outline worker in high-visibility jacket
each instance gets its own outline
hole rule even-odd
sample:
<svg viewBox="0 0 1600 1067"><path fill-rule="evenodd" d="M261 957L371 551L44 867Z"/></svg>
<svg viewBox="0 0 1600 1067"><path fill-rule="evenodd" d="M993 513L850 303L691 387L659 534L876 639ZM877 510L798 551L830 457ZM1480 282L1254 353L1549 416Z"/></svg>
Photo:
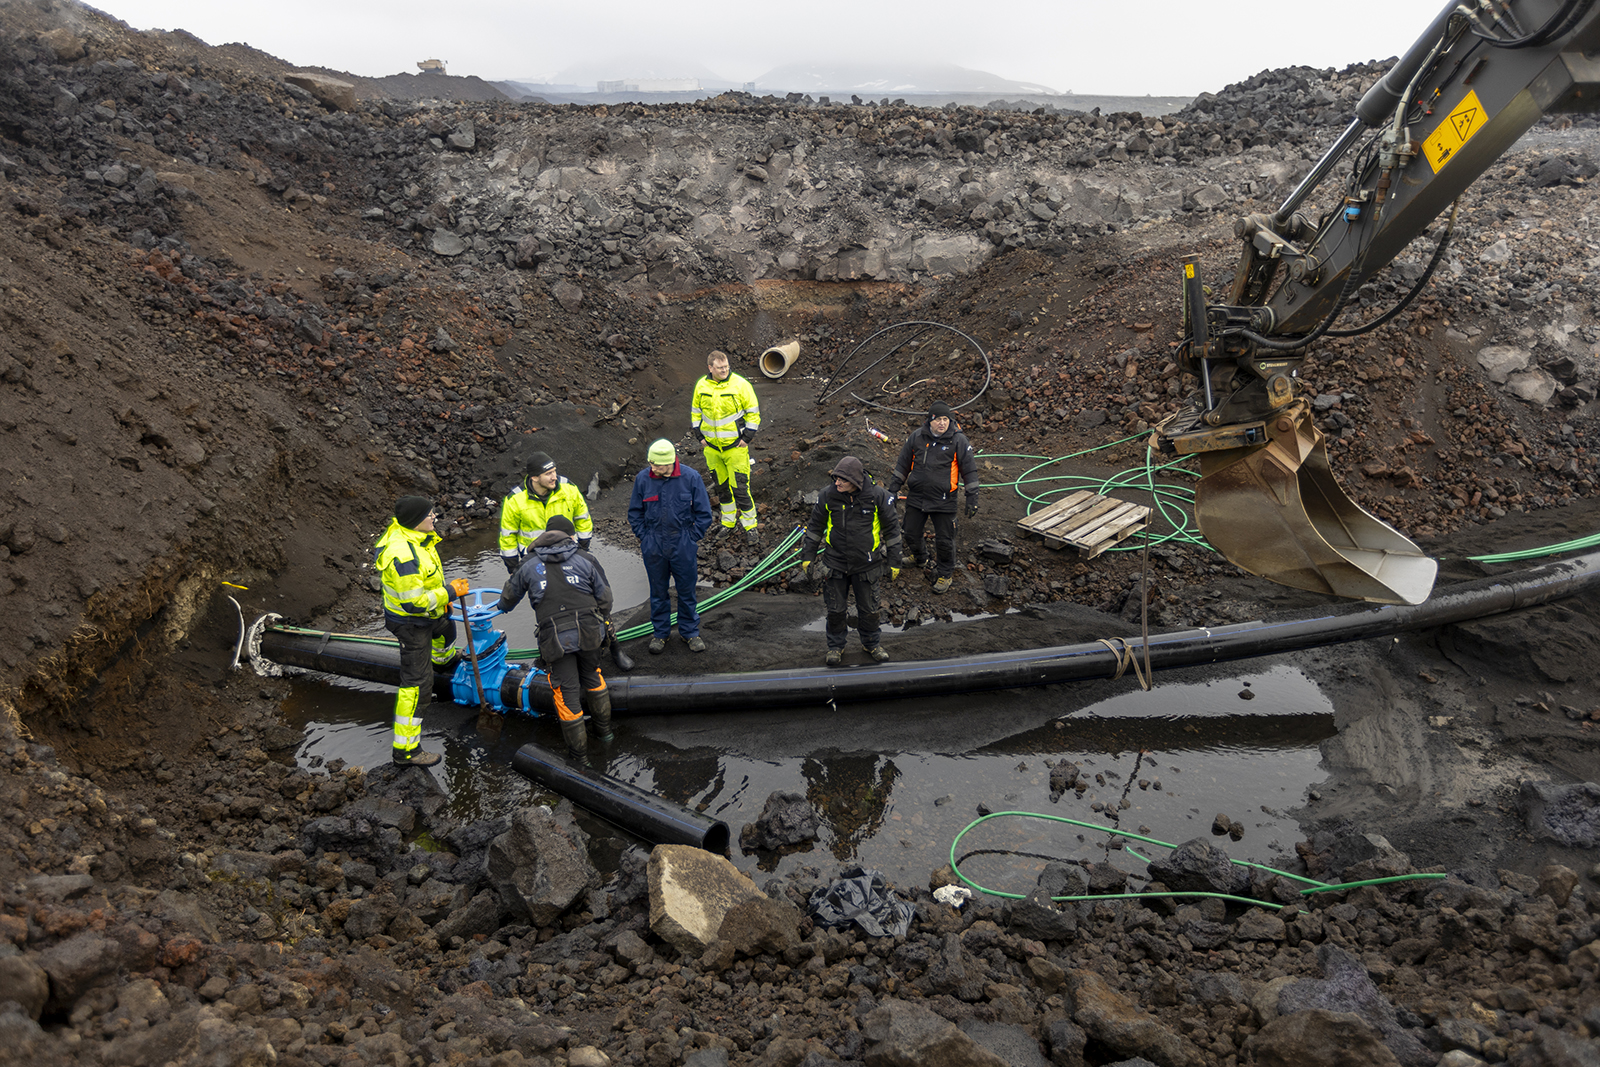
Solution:
<svg viewBox="0 0 1600 1067"><path fill-rule="evenodd" d="M427 703L421 699L425 689L431 698L434 670L448 668L459 655L453 648L457 631L449 610L452 595L459 599L469 591L466 579L457 579L447 588L437 547L441 539L433 528L438 512L428 497L403 496L395 505L393 518L375 543L375 566L381 579L385 626L400 643L400 682L394 709L392 759L396 764L426 766L438 764L442 755L421 749L421 712Z"/></svg>
<svg viewBox="0 0 1600 1067"><path fill-rule="evenodd" d="M749 381L742 376L731 372L728 356L719 350L708 355L708 373L698 380L694 388L691 410L691 430L703 444L706 463L716 482L720 507L720 524L714 524L705 542L712 542L739 526L743 528L749 545L758 547L757 516L751 489L751 465L749 444L759 429L761 420L757 398Z"/></svg>
<svg viewBox="0 0 1600 1067"><path fill-rule="evenodd" d="M576 486L558 473L555 460L546 453L536 451L530 455L526 468L526 477L502 502L498 550L508 573L515 573L535 540L547 529L549 517L563 514L573 522L579 549L587 551L593 535L593 524L584 496Z"/></svg>

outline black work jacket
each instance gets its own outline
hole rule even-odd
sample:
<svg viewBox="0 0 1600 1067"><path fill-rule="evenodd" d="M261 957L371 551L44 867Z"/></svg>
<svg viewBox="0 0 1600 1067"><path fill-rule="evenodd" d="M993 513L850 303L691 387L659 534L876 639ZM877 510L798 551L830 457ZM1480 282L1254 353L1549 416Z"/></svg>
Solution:
<svg viewBox="0 0 1600 1067"><path fill-rule="evenodd" d="M888 489L892 495L905 485L908 505L930 513L953 513L957 511L956 493L958 482L964 487L968 504L976 502L979 485L978 470L974 448L953 421L944 434L935 436L928 422L914 432L902 446Z"/></svg>
<svg viewBox="0 0 1600 1067"><path fill-rule="evenodd" d="M869 481L869 485L848 495L831 486L823 490L810 516L802 542L802 561L815 561L820 553L823 564L833 571L848 574L861 573L888 564L898 568L902 562L902 540L900 520L893 498L883 487Z"/></svg>

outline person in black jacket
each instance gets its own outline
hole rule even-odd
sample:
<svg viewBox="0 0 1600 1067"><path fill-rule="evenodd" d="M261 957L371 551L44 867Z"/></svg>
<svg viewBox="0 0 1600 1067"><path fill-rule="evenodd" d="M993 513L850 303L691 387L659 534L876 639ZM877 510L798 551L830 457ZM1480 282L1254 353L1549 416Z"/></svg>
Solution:
<svg viewBox="0 0 1600 1067"><path fill-rule="evenodd" d="M503 588L496 608L508 614L525 595L537 614L539 654L552 689L557 715L570 758L581 759L587 754L587 732L584 705L602 743L612 739L610 694L599 668L599 654L607 635L606 623L613 605L613 594L602 568L587 553L581 552L573 536L552 522L532 543L531 550Z"/></svg>
<svg viewBox="0 0 1600 1067"><path fill-rule="evenodd" d="M934 531L936 570L935 593L943 593L952 585L955 557L956 492L958 480L965 491L965 511L968 518L977 514L979 480L974 448L953 421L953 410L942 401L930 405L927 422L907 439L900 452L888 489L891 494L906 488L905 541L916 566L925 564L923 534L926 523L931 519Z"/></svg>
<svg viewBox="0 0 1600 1067"><path fill-rule="evenodd" d="M826 614L827 666L840 666L846 642L848 597L854 592L861 643L870 657L880 664L891 657L880 645L879 585L887 565L891 579L897 578L902 561L900 521L891 494L870 481L859 458L845 455L830 472L834 485L822 491L808 521L801 548L801 572L822 582Z"/></svg>

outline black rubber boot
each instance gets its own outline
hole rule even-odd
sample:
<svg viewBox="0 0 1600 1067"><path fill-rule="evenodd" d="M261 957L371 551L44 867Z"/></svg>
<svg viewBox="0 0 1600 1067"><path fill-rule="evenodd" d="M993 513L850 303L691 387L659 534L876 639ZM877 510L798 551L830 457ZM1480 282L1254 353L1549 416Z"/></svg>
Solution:
<svg viewBox="0 0 1600 1067"><path fill-rule="evenodd" d="M614 737L611 725L612 708L609 690L605 690L598 693L588 693L587 718L597 739L603 743L610 743Z"/></svg>
<svg viewBox="0 0 1600 1067"><path fill-rule="evenodd" d="M611 658L618 669L626 673L633 671L636 665L634 660L621 646L613 633L609 643Z"/></svg>
<svg viewBox="0 0 1600 1067"><path fill-rule="evenodd" d="M560 721L561 731L567 747L567 753L570 760L581 762L586 761L587 751L587 731L583 718L573 721Z"/></svg>

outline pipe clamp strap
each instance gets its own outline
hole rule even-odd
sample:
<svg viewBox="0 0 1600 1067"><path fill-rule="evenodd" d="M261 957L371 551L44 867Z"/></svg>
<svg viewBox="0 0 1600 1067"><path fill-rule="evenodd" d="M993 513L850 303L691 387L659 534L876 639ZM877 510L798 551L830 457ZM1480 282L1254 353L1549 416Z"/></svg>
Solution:
<svg viewBox="0 0 1600 1067"><path fill-rule="evenodd" d="M1149 678L1141 669L1136 656L1134 646L1127 640L1121 638L1099 639L1099 643L1107 648L1117 659L1117 669L1111 680L1119 680L1131 664L1142 689L1149 691L1153 688L1153 668L1149 667L1148 645L1145 646L1146 658L1146 667L1149 671Z"/></svg>
<svg viewBox="0 0 1600 1067"><path fill-rule="evenodd" d="M321 636L321 641L317 646L313 654L319 656L325 651L333 635L331 631L324 631Z"/></svg>

